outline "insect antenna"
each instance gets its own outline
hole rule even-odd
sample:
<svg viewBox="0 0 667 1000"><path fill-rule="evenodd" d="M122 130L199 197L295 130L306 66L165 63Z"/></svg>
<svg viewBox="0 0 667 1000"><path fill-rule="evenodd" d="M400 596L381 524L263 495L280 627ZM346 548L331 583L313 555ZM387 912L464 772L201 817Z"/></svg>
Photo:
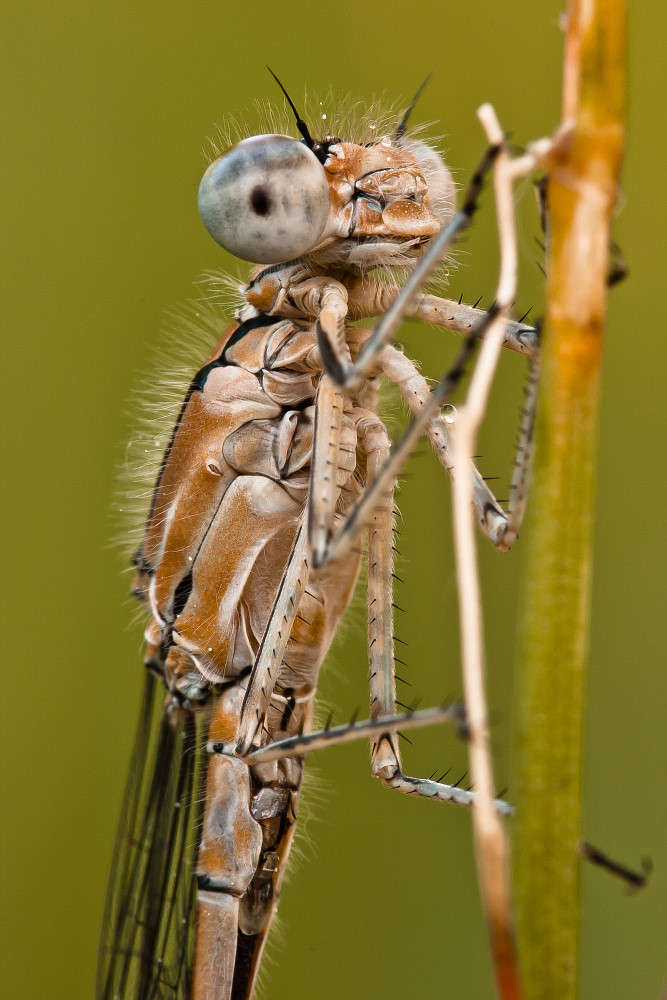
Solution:
<svg viewBox="0 0 667 1000"><path fill-rule="evenodd" d="M394 141L399 141L405 133L409 119L414 109L426 86L431 78L432 74L430 72L419 87L398 125L394 135Z"/></svg>
<svg viewBox="0 0 667 1000"><path fill-rule="evenodd" d="M297 128L304 140L307 146L312 150L317 145L313 139L310 133L307 125L299 113L285 88L273 70L267 65L268 70L280 88L284 95L295 117Z"/></svg>

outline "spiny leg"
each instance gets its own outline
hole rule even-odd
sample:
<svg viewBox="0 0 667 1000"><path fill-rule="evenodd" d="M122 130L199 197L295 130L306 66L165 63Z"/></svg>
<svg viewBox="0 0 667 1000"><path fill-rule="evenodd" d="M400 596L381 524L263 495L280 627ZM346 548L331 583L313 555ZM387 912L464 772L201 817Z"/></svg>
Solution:
<svg viewBox="0 0 667 1000"><path fill-rule="evenodd" d="M405 304L403 316L416 318L428 323L466 336L483 321L485 310L455 300L420 292ZM348 312L354 318L383 315L391 306L399 293L397 287L380 280L372 281L360 280L348 289ZM538 351L538 329L524 322L509 319L507 323L503 347L527 356L533 356Z"/></svg>
<svg viewBox="0 0 667 1000"><path fill-rule="evenodd" d="M514 472L510 489L510 501L507 511L503 510L477 469L473 466L473 511L479 527L497 549L505 552L517 538L525 510L528 482L534 446L533 435L536 412L538 377L538 362L536 356L531 362L529 382L521 419ZM378 359L385 376L397 386L403 398L415 416L421 414L431 398L432 390L412 361L392 346L385 346ZM432 416L425 432L441 463L453 479L455 473L450 426L443 413Z"/></svg>
<svg viewBox="0 0 667 1000"><path fill-rule="evenodd" d="M322 376L318 389L313 439L313 454L311 462L311 481L307 509L307 519L308 537L315 564L320 560L332 536L334 511L340 490L337 479L340 462L341 430L343 411L343 397L329 376Z"/></svg>
<svg viewBox="0 0 667 1000"><path fill-rule="evenodd" d="M285 737L250 751L244 759L247 764L251 766L259 763L268 763L288 757L303 756L318 750L376 737L385 733L412 729L434 724L449 723L459 726L465 725L465 717L462 705L458 703L434 708L409 711L394 715L379 715L375 718L331 727L294 736Z"/></svg>
<svg viewBox="0 0 667 1000"><path fill-rule="evenodd" d="M378 498L374 515L368 527L368 609L369 677L371 704L371 719L396 713L393 638L393 613L392 572L394 481L385 485ZM428 779L408 776L402 773L397 738L395 732L386 732L372 742L372 773L386 786L405 793L470 806L474 800L474 793L446 784ZM374 422L368 421L360 430L360 445L366 453L369 479L382 478L389 461L389 439L383 423L377 417ZM506 803L497 802L498 809L507 812Z"/></svg>
<svg viewBox="0 0 667 1000"><path fill-rule="evenodd" d="M377 498L375 511L367 529L367 593L370 709L371 719L396 712L395 672L394 668L392 551L393 545L395 480L386 483ZM389 459L390 444L385 425L377 418L365 423L360 429L360 445L367 458L368 477L373 482ZM400 767L400 755L396 733L385 733L372 743L372 771L375 776L382 777L387 771Z"/></svg>
<svg viewBox="0 0 667 1000"><path fill-rule="evenodd" d="M453 300L429 294L422 294L417 298L412 306L407 309L405 315L420 319L425 322L435 325L466 335L483 319L484 310ZM507 320L503 347L528 356L534 356L539 350L539 334L537 328L519 321Z"/></svg>
<svg viewBox="0 0 667 1000"><path fill-rule="evenodd" d="M282 578L274 606L263 636L242 707L236 749L237 756L243 757L247 754L266 715L275 685L277 676L298 610L299 603L305 591L309 575L310 545L303 523L298 531L289 559Z"/></svg>

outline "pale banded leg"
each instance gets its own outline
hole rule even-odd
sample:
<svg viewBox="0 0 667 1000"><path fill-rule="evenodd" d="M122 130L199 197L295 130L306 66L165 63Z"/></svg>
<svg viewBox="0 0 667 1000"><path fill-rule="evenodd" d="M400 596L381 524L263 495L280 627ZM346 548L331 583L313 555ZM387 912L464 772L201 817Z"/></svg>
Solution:
<svg viewBox="0 0 667 1000"><path fill-rule="evenodd" d="M479 527L497 549L506 552L516 539L523 519L534 443L533 436L536 412L538 377L538 363L535 357L531 362L530 377L521 419L514 472L510 489L510 501L507 511L503 510L477 469L473 467L473 511ZM392 346L386 346L379 355L379 362L385 376L397 386L403 398L415 416L420 415L431 399L432 391L425 378L421 375L412 361ZM426 434L441 463L453 479L455 473L450 428L444 415L440 413L432 417L427 426Z"/></svg>
<svg viewBox="0 0 667 1000"><path fill-rule="evenodd" d="M433 325L464 335L471 333L475 327L483 322L485 310L454 300L420 292L405 304L403 316L416 318ZM348 306L350 315L354 318L383 315L393 303L399 292L396 287L383 281L370 282L366 279L349 288ZM518 353L531 356L538 352L538 329L524 322L508 319L503 346Z"/></svg>
<svg viewBox="0 0 667 1000"><path fill-rule="evenodd" d="M492 307L484 316L483 321L466 339L452 367L432 389L419 373L412 362L394 348L383 347L378 359L387 377L397 384L414 413L414 419L393 449L387 451L386 461L380 465L375 476L370 476L366 489L347 514L342 524L323 552L318 552L312 560L315 569L332 559L339 558L370 522L385 490L390 487L421 436L427 432L443 465L451 475L453 467L448 427L439 410L462 378L479 339L498 316L498 307ZM534 362L521 424L518 455L511 489L514 494L509 514L501 508L478 471L474 470L475 484L473 503L480 525L495 546L504 551L516 537L525 506L526 488L530 464L537 391L537 366ZM333 458L336 446L333 437L322 441L319 447L332 449L329 459L335 468L339 461Z"/></svg>
<svg viewBox="0 0 667 1000"><path fill-rule="evenodd" d="M269 763L288 757L304 756L314 751L358 741L362 739L371 739L384 733L407 730L445 722L460 726L465 725L465 715L461 703L457 703L424 710L409 710L401 714L379 715L373 719L349 723L290 737L286 737L250 751L243 760L250 765Z"/></svg>
<svg viewBox="0 0 667 1000"><path fill-rule="evenodd" d="M316 326L317 338L324 369L338 385L346 384L352 372L352 363L346 335L346 326L349 308L347 287L335 279L318 276L303 277L300 273L290 279L289 292L292 303L303 314L316 317Z"/></svg>
<svg viewBox="0 0 667 1000"><path fill-rule="evenodd" d="M318 388L313 440L313 452L307 513L308 538L315 565L320 561L330 541L333 530L333 516L339 492L337 479L340 462L340 440L343 410L343 396L328 376L323 376Z"/></svg>
<svg viewBox="0 0 667 1000"><path fill-rule="evenodd" d="M368 623L371 720L395 713L395 675L393 641L393 614L392 559L394 519L394 481L385 485L377 500L375 512L368 528ZM402 773L396 732L385 732L372 743L372 773L386 786L405 793L470 806L474 800L474 793L457 787L428 779L408 776ZM384 479L383 472L389 462L390 444L385 425L376 417L365 422L360 429L360 442L366 454L369 477L372 481ZM505 803L498 802L498 808L505 812L508 808Z"/></svg>
<svg viewBox="0 0 667 1000"><path fill-rule="evenodd" d="M406 311L405 315L418 318L425 322L467 335L483 320L484 310L457 301L428 294L421 294ZM539 352L539 336L537 328L519 321L507 320L503 347L528 356L533 356Z"/></svg>
<svg viewBox="0 0 667 1000"><path fill-rule="evenodd" d="M377 497L375 511L367 529L367 591L370 706L371 719L396 712L395 672L394 667L392 557L394 522L394 496L395 480L387 483ZM385 425L377 418L364 420L359 428L361 447L367 458L368 477L373 482L389 459L390 444ZM396 733L385 733L376 741L372 741L372 771L375 776L383 777L389 769L398 767L400 758Z"/></svg>
<svg viewBox="0 0 667 1000"><path fill-rule="evenodd" d="M265 717L272 697L278 673L298 610L298 606L307 586L310 562L310 545L303 523L298 531L279 589L273 610L262 639L249 684L243 702L235 752L237 756L244 757L252 745L257 731Z"/></svg>
<svg viewBox="0 0 667 1000"><path fill-rule="evenodd" d="M460 704L437 708L387 715L380 715L376 718L329 728L279 740L249 752L243 759L249 765L265 764L291 757L303 756L319 750L371 738L373 748L378 741L375 737L387 737L396 732L443 723L462 725L466 721ZM476 792L424 778L416 778L403 775L399 769L387 779L378 775L386 786L406 793L465 806L474 806ZM498 798L494 805L501 815L508 816L513 814L513 806Z"/></svg>

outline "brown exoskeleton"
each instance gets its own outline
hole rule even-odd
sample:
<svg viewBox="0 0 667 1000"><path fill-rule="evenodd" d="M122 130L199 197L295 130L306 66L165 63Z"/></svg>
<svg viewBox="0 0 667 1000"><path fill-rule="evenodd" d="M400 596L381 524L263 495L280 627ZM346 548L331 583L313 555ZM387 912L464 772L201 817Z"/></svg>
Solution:
<svg viewBox="0 0 667 1000"><path fill-rule="evenodd" d="M389 787L426 797L469 805L474 795L460 788L402 774L395 730L436 718L461 720L455 709L396 716L392 632L392 573L393 487L397 473L416 439L425 433L445 468L454 476L449 425L440 408L489 320L490 314L421 292L421 286L473 213L484 169L476 174L459 213L451 173L433 148L406 135L406 116L393 132L362 144L329 135L317 142L297 114L302 141L280 134L243 139L211 164L201 183L198 202L205 227L223 247L254 265L240 310L192 381L162 463L136 565L135 591L149 614L146 661L149 680L134 766L145 753L153 699L164 697L154 770L133 776L119 841L100 967L98 998L190 997L194 1000L239 1000L251 997L293 835L305 752L331 742L371 735L373 773ZM369 722L312 734L313 705L320 668L353 593L364 551L368 566L368 625L371 709ZM434 390L390 340L402 316L415 316L468 334L459 362ZM523 509L531 415L527 406L510 510L504 511L475 470L473 507L478 524L498 549L507 549L516 536ZM376 407L381 379L395 383L416 419L394 450ZM535 330L510 322L505 345L527 355L535 351ZM375 330L352 325L352 320L382 316ZM391 273L406 279L400 290Z"/></svg>

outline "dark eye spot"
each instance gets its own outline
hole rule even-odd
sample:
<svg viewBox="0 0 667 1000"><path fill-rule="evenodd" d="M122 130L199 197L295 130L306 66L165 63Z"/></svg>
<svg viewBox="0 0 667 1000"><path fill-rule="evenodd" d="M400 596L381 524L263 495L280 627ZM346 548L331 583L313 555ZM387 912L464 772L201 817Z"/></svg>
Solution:
<svg viewBox="0 0 667 1000"><path fill-rule="evenodd" d="M256 186L252 191L250 197L250 201L252 209L257 215L264 216L268 215L271 210L271 202L265 189L260 186Z"/></svg>

